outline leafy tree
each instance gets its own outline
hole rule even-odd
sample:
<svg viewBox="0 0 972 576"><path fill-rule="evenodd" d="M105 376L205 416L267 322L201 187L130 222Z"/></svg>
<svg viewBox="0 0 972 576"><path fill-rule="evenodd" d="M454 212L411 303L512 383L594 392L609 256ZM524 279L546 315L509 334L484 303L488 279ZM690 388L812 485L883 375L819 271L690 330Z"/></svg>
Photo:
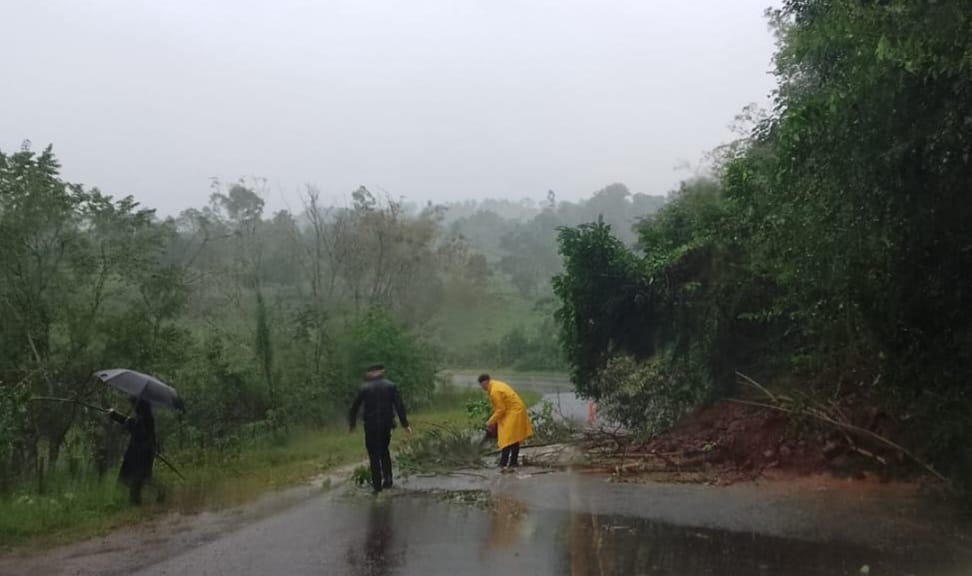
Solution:
<svg viewBox="0 0 972 576"><path fill-rule="evenodd" d="M0 302L5 321L0 329L0 381L18 389L3 395L8 399L22 398L21 390L55 396L83 397L92 394L88 377L99 365L111 337L113 321L124 314L110 302L142 302L147 294L164 292L151 287L151 277L163 268L161 245L172 230L156 222L151 211L141 210L131 197L116 201L98 192L63 182L58 175L59 165L50 148L37 155L26 144L17 154L0 154ZM62 405L29 412L21 451L14 453L15 460L7 463L12 471L28 470L41 462L40 446L46 446L48 466L54 466L78 411ZM161 316L167 300L162 298L151 305L157 321L154 330L141 332L129 347L138 351L162 333ZM14 406L13 414L22 414L22 408Z"/></svg>
<svg viewBox="0 0 972 576"><path fill-rule="evenodd" d="M256 339L255 346L268 392L271 407L275 407L274 380L274 363L273 346L270 328L267 316L267 309L261 292L258 290L256 294L257 309L256 314Z"/></svg>
<svg viewBox="0 0 972 576"><path fill-rule="evenodd" d="M967 224L972 213L972 153L972 71L968 64L972 3L965 0L933 2L845 2L788 2L771 14L777 25L779 46L776 62L780 86L775 115L756 131L753 149L727 166L728 193L750 212L767 216L752 222L760 255L768 259L796 322L820 344L812 349L814 368L828 370L839 387L878 382L877 394L897 400L899 409L919 412L932 429L932 450L947 461L967 442L953 422L971 401L966 383L972 367L967 343L972 333L972 313L967 301L972 261L972 232Z"/></svg>
<svg viewBox="0 0 972 576"><path fill-rule="evenodd" d="M558 239L564 260L564 273L553 278L553 290L562 303L556 314L560 327L565 354L571 364L573 381L579 393L594 398L601 397L595 377L613 353L620 351L644 358L654 351L654 335L645 321L651 305L642 296L646 291L637 259L611 232L609 225L599 222L560 230Z"/></svg>
<svg viewBox="0 0 972 576"><path fill-rule="evenodd" d="M560 232L566 270L554 286L562 303L559 316L568 354L582 392L605 395L619 406L649 406L653 393L699 402L712 396L697 391L723 392L732 368L756 368L770 375L798 375L807 393L831 398L853 393L912 419L912 441L942 465L972 479L972 454L968 450L972 317L967 301L972 269L972 204L968 200L972 178L972 69L968 64L972 4L967 0L925 1L789 0L770 14L778 37L776 103L771 113L759 119L750 136L719 150L718 183L700 181L683 184L665 208L639 226L641 257L629 252L605 230L582 226ZM674 373L695 382L689 396L665 387ZM624 370L643 375L642 398L630 378L619 389L611 386ZM624 328L627 318L637 318L641 328Z"/></svg>
<svg viewBox="0 0 972 576"><path fill-rule="evenodd" d="M551 211L544 211L527 225L520 226L512 233L501 240L501 246L507 254L500 261L500 269L509 274L513 283L524 297L529 298L535 296L537 291L545 287L550 277L559 271L560 263L556 253L556 229L561 223Z"/></svg>
<svg viewBox="0 0 972 576"><path fill-rule="evenodd" d="M386 366L388 377L398 385L406 404L411 405L421 404L429 399L435 388L437 367L433 356L424 343L411 335L382 308L373 307L349 325L347 334L343 377L346 383L344 398L350 400L361 381L365 369L369 364L380 362Z"/></svg>

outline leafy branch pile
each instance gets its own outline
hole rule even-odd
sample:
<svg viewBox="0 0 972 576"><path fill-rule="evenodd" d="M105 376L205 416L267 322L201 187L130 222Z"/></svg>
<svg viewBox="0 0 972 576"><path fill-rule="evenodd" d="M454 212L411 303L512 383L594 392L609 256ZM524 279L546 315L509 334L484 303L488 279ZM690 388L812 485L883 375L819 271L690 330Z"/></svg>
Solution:
<svg viewBox="0 0 972 576"><path fill-rule="evenodd" d="M455 425L432 425L429 429L410 439L395 455L397 465L404 474L423 472L431 472L478 467L482 465L482 459L486 452L487 445L479 441L467 428Z"/></svg>

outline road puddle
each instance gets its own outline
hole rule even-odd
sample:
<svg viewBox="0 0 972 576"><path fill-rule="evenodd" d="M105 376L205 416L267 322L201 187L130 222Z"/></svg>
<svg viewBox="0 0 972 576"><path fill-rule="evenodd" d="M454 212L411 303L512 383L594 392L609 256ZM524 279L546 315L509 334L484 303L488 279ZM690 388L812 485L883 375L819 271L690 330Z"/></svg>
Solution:
<svg viewBox="0 0 972 576"><path fill-rule="evenodd" d="M343 504L367 508L367 522L358 539L350 541L345 556L347 573L358 575L389 574L416 575L448 573L478 574L663 575L680 576L727 575L901 575L956 576L969 573L971 565L954 555L888 551L839 542L821 542L707 528L680 526L646 519L613 514L596 514L536 508L514 497L493 494L485 505L478 497L468 498L473 505L464 505L463 498L450 499L437 492L423 495L407 494Z"/></svg>

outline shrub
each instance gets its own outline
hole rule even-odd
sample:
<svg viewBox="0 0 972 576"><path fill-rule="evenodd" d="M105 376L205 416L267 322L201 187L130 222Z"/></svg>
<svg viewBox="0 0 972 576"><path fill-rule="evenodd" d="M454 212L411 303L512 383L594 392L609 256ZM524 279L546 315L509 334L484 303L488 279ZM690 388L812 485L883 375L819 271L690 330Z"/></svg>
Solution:
<svg viewBox="0 0 972 576"><path fill-rule="evenodd" d="M606 367L597 375L598 384L603 393L601 407L609 417L635 432L646 435L655 435L668 429L695 407L706 400L711 390L711 383L705 376L703 370L693 370L686 364L673 364L666 356L660 356L648 361L640 362L629 356L616 356L609 360Z"/></svg>

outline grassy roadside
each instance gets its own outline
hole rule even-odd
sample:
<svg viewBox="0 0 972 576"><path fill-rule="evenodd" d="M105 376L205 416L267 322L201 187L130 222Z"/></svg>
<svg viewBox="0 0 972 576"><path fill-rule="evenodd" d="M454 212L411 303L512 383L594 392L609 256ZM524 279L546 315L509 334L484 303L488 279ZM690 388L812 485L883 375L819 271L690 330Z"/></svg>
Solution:
<svg viewBox="0 0 972 576"><path fill-rule="evenodd" d="M292 486L333 468L366 458L361 429L350 435L344 427L327 427L317 430L293 430L284 438L267 438L250 444L233 454L198 451L174 451L165 455L181 469L186 481L179 480L161 463L156 464L157 478L166 488L166 502L147 504L138 508L129 507L125 490L118 486L113 473L100 480L93 474L70 477L65 472L49 478L46 494L39 495L30 491L22 491L0 499L0 549L16 546L48 546L106 533L114 529L170 512L191 513L241 504L268 490ZM436 426L463 426L468 420L464 406L469 399L481 397L482 393L476 390L451 390L438 395L430 405L410 418L415 434L411 437L396 433L392 445L419 439ZM154 500L155 492L150 488L145 492L146 502Z"/></svg>

